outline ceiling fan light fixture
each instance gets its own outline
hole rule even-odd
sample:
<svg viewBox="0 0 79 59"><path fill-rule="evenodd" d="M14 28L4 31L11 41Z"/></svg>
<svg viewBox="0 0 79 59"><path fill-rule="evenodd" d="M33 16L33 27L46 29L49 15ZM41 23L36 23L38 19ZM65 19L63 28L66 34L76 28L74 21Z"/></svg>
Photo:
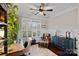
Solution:
<svg viewBox="0 0 79 59"><path fill-rule="evenodd" d="M45 4L43 3L41 3L40 7L37 9L35 9L31 8L31 10L39 11L34 15L37 15L38 13L44 16L45 16L47 15L43 12L45 11L49 11L49 12L54 10L50 8L49 9L45 9Z"/></svg>
<svg viewBox="0 0 79 59"><path fill-rule="evenodd" d="M43 15L43 12L40 12L41 15Z"/></svg>
<svg viewBox="0 0 79 59"><path fill-rule="evenodd" d="M45 16L47 15L43 12L40 12L41 15Z"/></svg>

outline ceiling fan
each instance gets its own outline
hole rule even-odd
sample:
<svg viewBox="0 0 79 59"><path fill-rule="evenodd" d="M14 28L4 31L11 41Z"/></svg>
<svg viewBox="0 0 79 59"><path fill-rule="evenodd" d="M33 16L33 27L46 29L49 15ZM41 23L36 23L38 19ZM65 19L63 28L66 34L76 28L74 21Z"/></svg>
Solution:
<svg viewBox="0 0 79 59"><path fill-rule="evenodd" d="M51 9L49 8L47 8L46 10L45 5L44 3L41 3L39 7L40 8L30 8L30 10L34 10L38 12L34 14L36 15L39 14L39 13L45 16L46 16L46 15L44 11L53 11L52 7Z"/></svg>

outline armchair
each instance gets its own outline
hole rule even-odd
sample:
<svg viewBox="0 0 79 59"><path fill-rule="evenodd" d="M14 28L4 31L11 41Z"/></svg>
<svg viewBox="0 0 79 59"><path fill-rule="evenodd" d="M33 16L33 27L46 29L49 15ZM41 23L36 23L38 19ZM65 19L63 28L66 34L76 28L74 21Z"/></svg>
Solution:
<svg viewBox="0 0 79 59"><path fill-rule="evenodd" d="M43 36L41 37L41 41L38 43L40 47L44 47L48 48L49 45L51 41L50 34L48 33L43 33Z"/></svg>

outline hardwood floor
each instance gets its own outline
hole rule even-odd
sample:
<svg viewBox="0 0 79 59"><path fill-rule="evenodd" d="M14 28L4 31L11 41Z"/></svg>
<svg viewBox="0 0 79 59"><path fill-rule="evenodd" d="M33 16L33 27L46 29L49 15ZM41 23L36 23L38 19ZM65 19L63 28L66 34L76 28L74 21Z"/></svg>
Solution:
<svg viewBox="0 0 79 59"><path fill-rule="evenodd" d="M51 46L51 45L47 48L57 55L60 56L77 56L77 54L65 55L64 54L64 52L56 47L57 46ZM23 51L26 49L22 49L24 50L17 51L13 53L7 54L7 56L25 56L22 54L26 51Z"/></svg>
<svg viewBox="0 0 79 59"><path fill-rule="evenodd" d="M7 54L7 56L26 56L23 54L25 49L22 50L11 53Z"/></svg>
<svg viewBox="0 0 79 59"><path fill-rule="evenodd" d="M49 48L50 50L59 56L77 56L77 54L76 53L72 54L64 54L64 51L63 51L59 49L55 46L51 46L50 44Z"/></svg>
<svg viewBox="0 0 79 59"><path fill-rule="evenodd" d="M51 46L48 48L53 52L59 56L63 56L64 54L64 52L54 46L53 47Z"/></svg>

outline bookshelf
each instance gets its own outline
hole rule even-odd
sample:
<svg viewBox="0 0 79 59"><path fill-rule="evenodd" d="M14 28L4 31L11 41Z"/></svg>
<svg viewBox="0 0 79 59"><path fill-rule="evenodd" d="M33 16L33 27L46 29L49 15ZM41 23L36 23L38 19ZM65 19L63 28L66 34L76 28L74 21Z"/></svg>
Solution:
<svg viewBox="0 0 79 59"><path fill-rule="evenodd" d="M4 49L3 53L5 53L6 55L7 51L7 42L5 40L7 39L7 12L2 6L1 4L0 6L0 40L3 40L4 41L3 44ZM4 43L5 42L5 45Z"/></svg>

